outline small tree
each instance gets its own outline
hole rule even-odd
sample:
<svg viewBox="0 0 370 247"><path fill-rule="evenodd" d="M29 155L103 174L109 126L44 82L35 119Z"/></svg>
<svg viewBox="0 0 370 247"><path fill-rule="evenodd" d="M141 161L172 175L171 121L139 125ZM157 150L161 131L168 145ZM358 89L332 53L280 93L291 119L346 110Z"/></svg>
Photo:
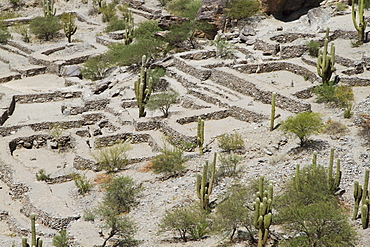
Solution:
<svg viewBox="0 0 370 247"><path fill-rule="evenodd" d="M107 70L111 67L111 62L108 56L105 56L105 54L94 57L92 57L85 61L85 62L81 71L82 76L85 78L93 80L93 81L103 79L106 75Z"/></svg>
<svg viewBox="0 0 370 247"><path fill-rule="evenodd" d="M104 185L103 188L106 190L104 195L102 204L108 207L115 212L116 216L121 213L130 212L131 209L138 204L137 197L143 189L135 183L133 179L127 176L123 176L115 178L110 182Z"/></svg>
<svg viewBox="0 0 370 247"><path fill-rule="evenodd" d="M285 132L291 133L296 135L300 140L300 145L302 148L307 142L310 135L320 133L324 128L325 126L321 118L319 113L310 112L306 111L308 112L299 113L294 116L288 117L285 121L281 122L280 128Z"/></svg>
<svg viewBox="0 0 370 247"><path fill-rule="evenodd" d="M226 152L237 151L244 149L244 141L240 133L236 132L232 134L225 134L221 135L218 139L218 146Z"/></svg>
<svg viewBox="0 0 370 247"><path fill-rule="evenodd" d="M210 223L207 217L209 215L196 204L193 204L178 208L174 208L170 210L167 210L159 225L160 229L159 233L160 232L171 231L178 232L181 238L184 242L188 242L188 237L189 233L193 240L197 240L199 239L209 232Z"/></svg>
<svg viewBox="0 0 370 247"><path fill-rule="evenodd" d="M40 17L41 16L37 17L31 21L29 27L32 33L36 35L38 39L45 39L43 40L48 41L53 37L54 37L57 32L61 29L61 25L59 20L58 17L54 16Z"/></svg>
<svg viewBox="0 0 370 247"><path fill-rule="evenodd" d="M167 118L169 114L169 109L173 103L175 103L179 95L177 92L170 90L172 91L164 91L160 93L151 95L146 105L146 108L151 111L154 111L158 109L163 113L163 118Z"/></svg>
<svg viewBox="0 0 370 247"><path fill-rule="evenodd" d="M55 235L52 242L53 246L58 247L68 247L68 239L66 230L61 230L59 233L59 235Z"/></svg>

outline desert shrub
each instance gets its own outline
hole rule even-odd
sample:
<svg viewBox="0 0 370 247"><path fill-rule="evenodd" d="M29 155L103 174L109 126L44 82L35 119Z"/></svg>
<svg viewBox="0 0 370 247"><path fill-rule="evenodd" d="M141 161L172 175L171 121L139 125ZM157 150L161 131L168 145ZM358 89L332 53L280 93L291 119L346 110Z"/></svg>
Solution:
<svg viewBox="0 0 370 247"><path fill-rule="evenodd" d="M329 82L328 84L322 84L318 86L314 89L314 93L315 93L317 97L316 100L318 103L329 103L337 107L346 107L349 103L349 102L353 100L353 92L351 87L350 86L342 85L333 85L333 82Z"/></svg>
<svg viewBox="0 0 370 247"><path fill-rule="evenodd" d="M329 120L328 120L325 125L326 125L324 132L325 134L332 135L342 135L348 133L349 130L348 129L345 125L337 121Z"/></svg>
<svg viewBox="0 0 370 247"><path fill-rule="evenodd" d="M238 163L244 158L241 156L236 154L232 151L231 150L230 154L221 154L218 156L220 164L217 168L215 173L215 177L216 183L223 177L232 177L237 175L237 174L242 170L238 169Z"/></svg>
<svg viewBox="0 0 370 247"><path fill-rule="evenodd" d="M58 235L55 235L52 242L53 246L58 247L66 247L70 246L68 244L68 239L66 230L61 230Z"/></svg>
<svg viewBox="0 0 370 247"><path fill-rule="evenodd" d="M0 20L0 44L6 44L8 40L9 39L11 38L11 34L10 34L8 29L6 25Z"/></svg>
<svg viewBox="0 0 370 247"><path fill-rule="evenodd" d="M236 132L232 134L225 134L221 135L218 139L218 146L226 152L235 151L240 151L244 149L244 141L240 133Z"/></svg>
<svg viewBox="0 0 370 247"><path fill-rule="evenodd" d="M37 181L45 181L49 179L50 178L50 174L47 174L45 170L46 169L41 169L36 173L36 177Z"/></svg>
<svg viewBox="0 0 370 247"><path fill-rule="evenodd" d="M210 223L207 212L201 209L198 204L194 204L182 207L174 208L166 211L164 216L161 220L159 226L161 232L171 231L176 232L180 235L181 239L186 242L188 239L188 235L190 235L192 240L198 240L209 232Z"/></svg>
<svg viewBox="0 0 370 247"><path fill-rule="evenodd" d="M86 174L81 175L79 174L75 174L73 177L74 182L76 186L78 189L79 193L83 195L90 191L93 186L93 185L89 179L87 178Z"/></svg>
<svg viewBox="0 0 370 247"><path fill-rule="evenodd" d="M82 70L81 68L81 73L84 78L94 80L92 81L103 79L106 75L107 70L112 66L108 57L104 55L100 55L98 56L89 58L84 64Z"/></svg>
<svg viewBox="0 0 370 247"><path fill-rule="evenodd" d="M171 1L172 0L158 0L161 6L167 6L165 5Z"/></svg>
<svg viewBox="0 0 370 247"><path fill-rule="evenodd" d="M100 4L99 11L102 15L102 21L105 22L109 22L116 14L116 4L113 2L112 2L108 4L104 1Z"/></svg>
<svg viewBox="0 0 370 247"><path fill-rule="evenodd" d="M155 33L162 30L158 27L158 22L154 20L148 20L138 24L137 28L134 31L134 38L139 39L155 39L154 37L154 33Z"/></svg>
<svg viewBox="0 0 370 247"><path fill-rule="evenodd" d="M146 105L146 108L150 111L154 111L158 109L163 113L163 117L168 117L169 113L169 109L173 103L177 101L179 94L176 92L171 90L169 91L164 91L156 94L152 94L149 99L149 100Z"/></svg>
<svg viewBox="0 0 370 247"><path fill-rule="evenodd" d="M234 184L228 189L224 199L217 205L213 219L213 223L212 227L215 232L219 232L228 237L232 241L235 233L238 228L242 227L246 227L249 234L253 234L253 227L252 205L251 200L253 200L253 195L257 190L247 187L243 184ZM249 236L253 239L253 235Z"/></svg>
<svg viewBox="0 0 370 247"><path fill-rule="evenodd" d="M96 217L96 215L94 211L90 209L85 209L83 213L83 219L86 221L94 221Z"/></svg>
<svg viewBox="0 0 370 247"><path fill-rule="evenodd" d="M338 2L336 5L336 9L339 11L345 11L345 10L347 6L341 2Z"/></svg>
<svg viewBox="0 0 370 247"><path fill-rule="evenodd" d="M19 23L17 23L17 24L12 27L14 28L12 28L14 32L19 34L20 35L21 35L24 42L29 43L30 41L30 34L28 25L23 24Z"/></svg>
<svg viewBox="0 0 370 247"><path fill-rule="evenodd" d="M120 19L116 16L115 16L110 19L108 24L104 31L108 33L109 32L111 32L119 30L125 30L127 26L127 24L124 20Z"/></svg>
<svg viewBox="0 0 370 247"><path fill-rule="evenodd" d="M132 149L132 148L129 143L125 142L108 147L99 149L96 153L92 154L98 164L99 168L107 171L108 172L113 172L122 169L127 166L128 162L128 151Z"/></svg>
<svg viewBox="0 0 370 247"><path fill-rule="evenodd" d="M319 113L309 112L302 112L304 113L299 113L294 116L289 116L286 120L282 122L279 128L285 132L295 134L300 140L300 146L302 147L307 143L309 136L320 133L324 129L325 125L323 123Z"/></svg>
<svg viewBox="0 0 370 247"><path fill-rule="evenodd" d="M356 238L356 234L354 230L347 221L348 215L340 206L338 201L328 187L328 179L327 172L323 166L319 165L314 166L310 165L298 171L299 180L294 176L286 187L281 197L278 197L275 203L278 211L277 220L292 237L282 242L281 246L353 246Z"/></svg>
<svg viewBox="0 0 370 247"><path fill-rule="evenodd" d="M347 103L345 106L343 114L344 119L345 118L351 118L352 114L352 110L353 106L351 103Z"/></svg>
<svg viewBox="0 0 370 247"><path fill-rule="evenodd" d="M308 49L309 55L313 57L318 57L319 52L321 43L319 41L311 40L305 45L309 48Z"/></svg>
<svg viewBox="0 0 370 247"><path fill-rule="evenodd" d="M170 175L177 175L183 171L185 167L183 165L186 160L183 156L183 150L179 148L169 148L166 144L162 150L161 149L161 154L157 155L152 161L152 166L154 173L164 173Z"/></svg>
<svg viewBox="0 0 370 247"><path fill-rule="evenodd" d="M133 179L127 176L123 176L121 177L115 177L112 181L108 183L103 185L103 189L105 189L105 192L103 198L102 204L111 209L118 214L128 212L135 206L138 204L137 198L142 190L142 187L136 184Z"/></svg>
<svg viewBox="0 0 370 247"><path fill-rule="evenodd" d="M40 39L44 39L45 41L49 41L50 39L54 37L61 28L61 24L58 18L58 17L55 16L41 17L40 16L35 18L30 22L29 26L31 33L32 33L37 36L36 37Z"/></svg>
<svg viewBox="0 0 370 247"><path fill-rule="evenodd" d="M255 0L231 0L227 2L227 9L226 13L230 18L235 19L241 19L248 18L252 16L258 12L260 8L260 4L259 1Z"/></svg>
<svg viewBox="0 0 370 247"><path fill-rule="evenodd" d="M216 47L216 56L222 58L231 58L233 55L233 45L228 43L226 40L221 37L222 36L217 35L215 39L216 40L211 41L211 45Z"/></svg>
<svg viewBox="0 0 370 247"><path fill-rule="evenodd" d="M195 19L197 13L201 5L202 0L172 0L167 4L167 8L170 13L174 15L185 17L186 17L192 20Z"/></svg>

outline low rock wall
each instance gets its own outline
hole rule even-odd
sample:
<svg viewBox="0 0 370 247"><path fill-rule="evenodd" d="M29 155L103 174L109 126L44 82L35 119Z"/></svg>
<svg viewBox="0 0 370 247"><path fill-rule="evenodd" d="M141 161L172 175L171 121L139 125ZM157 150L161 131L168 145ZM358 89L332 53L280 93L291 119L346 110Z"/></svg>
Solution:
<svg viewBox="0 0 370 247"><path fill-rule="evenodd" d="M40 93L34 94L14 95L16 103L28 104L29 103L41 103L58 101L62 101L69 98L79 98L83 95L81 91L69 92L62 92L58 91L56 92Z"/></svg>
<svg viewBox="0 0 370 247"><path fill-rule="evenodd" d="M211 75L211 70L203 68L199 67L201 68L194 67L188 64L188 63L178 56L174 56L174 63L176 67L185 73L187 73L193 76L194 77L199 79L203 81L208 79Z"/></svg>

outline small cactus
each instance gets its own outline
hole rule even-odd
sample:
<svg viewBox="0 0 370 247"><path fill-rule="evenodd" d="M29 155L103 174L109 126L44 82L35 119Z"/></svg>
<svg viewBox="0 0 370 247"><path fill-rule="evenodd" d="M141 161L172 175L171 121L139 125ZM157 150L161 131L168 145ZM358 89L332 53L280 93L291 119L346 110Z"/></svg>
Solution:
<svg viewBox="0 0 370 247"><path fill-rule="evenodd" d="M329 33L329 28L327 28L326 33L326 35L324 41L324 45L323 50L320 50L317 62L317 70L318 74L322 79L322 83L325 84L329 84L332 74L335 70L335 48L333 44L331 46L330 53L329 55L327 49L328 51Z"/></svg>
<svg viewBox="0 0 370 247"><path fill-rule="evenodd" d="M143 55L142 58L141 71L138 80L134 82L134 87L136 98L137 104L139 108L139 117L146 117L145 106L148 101L152 91L152 78L147 78L147 70L146 66L147 64L147 60L145 55Z"/></svg>
<svg viewBox="0 0 370 247"><path fill-rule="evenodd" d="M334 154L334 148L331 148L330 153L329 163L328 172L328 188L334 195L339 189L339 187L341 179L342 173L340 170L340 161L341 160L337 159L336 168L336 173L334 178L333 176L333 172Z"/></svg>
<svg viewBox="0 0 370 247"><path fill-rule="evenodd" d="M204 120L201 119L201 117L198 117L197 134L197 146L199 147L199 151L202 156L203 153L204 136Z"/></svg>
<svg viewBox="0 0 370 247"><path fill-rule="evenodd" d="M31 221L31 246L27 243L27 238L22 238L22 247L41 247L43 242L40 238L36 238L36 234L35 219L35 215L33 214L30 215Z"/></svg>
<svg viewBox="0 0 370 247"><path fill-rule="evenodd" d="M203 209L207 211L209 211L213 208L210 208L209 198L212 192L215 175L215 171L217 152L216 154L215 152L213 161L211 164L211 173L209 177L208 172L209 165L207 160L205 164L203 167L203 173L201 174L197 174L196 179L196 189L197 195L200 200L200 204Z"/></svg>

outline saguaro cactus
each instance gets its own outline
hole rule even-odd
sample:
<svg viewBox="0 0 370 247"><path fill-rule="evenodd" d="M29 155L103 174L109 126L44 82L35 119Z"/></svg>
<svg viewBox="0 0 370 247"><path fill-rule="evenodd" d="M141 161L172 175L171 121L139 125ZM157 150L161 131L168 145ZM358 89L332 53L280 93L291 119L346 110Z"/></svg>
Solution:
<svg viewBox="0 0 370 247"><path fill-rule="evenodd" d="M203 173L201 174L197 174L196 179L196 189L197 195L200 200L200 205L204 210L209 211L211 210L209 200L209 198L213 188L214 179L215 175L215 171L217 152L216 154L215 152L213 161L210 168L211 168L210 176L208 175L208 171L209 165L207 160L205 164L203 167Z"/></svg>
<svg viewBox="0 0 370 247"><path fill-rule="evenodd" d="M322 83L324 84L328 84L332 75L332 74L335 70L335 48L333 44L331 44L331 48L330 53L329 55L327 51L328 49L328 44L329 28L327 28L325 37L323 50L320 50L319 53L317 64L317 70L318 74L322 79Z"/></svg>
<svg viewBox="0 0 370 247"><path fill-rule="evenodd" d="M75 18L73 14L71 13L63 13L62 15L64 32L66 37L67 37L68 41L68 43L71 43L71 38L73 34L75 34L77 27L78 26L74 25L74 18Z"/></svg>
<svg viewBox="0 0 370 247"><path fill-rule="evenodd" d="M142 56L142 60L141 71L138 80L134 82L134 87L136 98L137 104L139 108L139 117L146 117L145 106L149 98L152 91L152 78L147 78L147 70L146 66L147 64L147 60L145 55Z"/></svg>
<svg viewBox="0 0 370 247"><path fill-rule="evenodd" d="M55 16L56 12L56 8L54 8L54 0L42 0L42 4L43 8L44 17Z"/></svg>
<svg viewBox="0 0 370 247"><path fill-rule="evenodd" d="M35 215L33 214L30 215L31 221L31 246L27 243L27 238L23 238L22 241L22 247L41 247L43 242L40 238L36 238L36 234L35 219Z"/></svg>
<svg viewBox="0 0 370 247"><path fill-rule="evenodd" d="M274 129L275 112L275 110L276 93L275 92L272 93L271 108L270 124L270 131L273 131Z"/></svg>
<svg viewBox="0 0 370 247"><path fill-rule="evenodd" d="M337 159L336 168L336 173L334 178L333 176L333 172L334 154L334 148L331 148L330 153L329 163L328 172L328 187L330 191L334 194L338 191L341 179L342 173L340 170L340 161L341 160Z"/></svg>
<svg viewBox="0 0 370 247"><path fill-rule="evenodd" d="M353 195L355 200L353 216L352 219L354 220L358 219L357 218L359 207L360 202L362 198L362 195L363 191L361 186L358 181L355 181L354 184L354 190Z"/></svg>
<svg viewBox="0 0 370 247"><path fill-rule="evenodd" d="M269 228L271 224L272 220L272 209L273 191L273 187L272 183L270 183L267 190L264 190L264 176L261 176L259 182L259 190L256 194L256 199L253 204L254 210L254 218L253 223L256 229L258 229L258 247L263 247L266 243L268 238L269 232Z"/></svg>
<svg viewBox="0 0 370 247"><path fill-rule="evenodd" d="M353 1L352 4L352 19L354 26L358 33L358 42L362 44L365 38L365 31L367 23L365 20L363 13L364 13L364 0L358 0L358 8L356 13L355 7L355 3ZM357 16L357 21L356 19Z"/></svg>
<svg viewBox="0 0 370 247"><path fill-rule="evenodd" d="M197 134L197 146L199 147L199 151L202 156L203 153L204 136L204 120L201 119L201 117L198 117Z"/></svg>
<svg viewBox="0 0 370 247"><path fill-rule="evenodd" d="M369 196L368 186L369 182L369 169L365 170L363 190L361 186L358 181L354 181L354 200L355 198L354 210L352 219L354 220L357 219L358 211L360 207L361 215L362 226L365 230L368 226L369 224L369 211L370 207ZM359 204L360 204L361 200L362 202L361 208Z"/></svg>

